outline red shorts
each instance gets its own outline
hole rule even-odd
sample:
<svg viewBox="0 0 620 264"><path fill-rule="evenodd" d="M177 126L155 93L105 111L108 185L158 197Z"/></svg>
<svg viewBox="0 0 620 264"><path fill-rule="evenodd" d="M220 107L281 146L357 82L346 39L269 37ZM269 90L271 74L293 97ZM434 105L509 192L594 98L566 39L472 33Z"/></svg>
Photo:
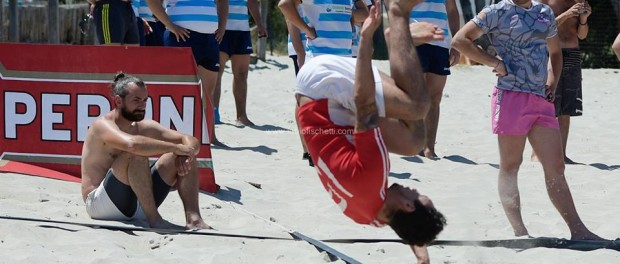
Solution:
<svg viewBox="0 0 620 264"><path fill-rule="evenodd" d="M358 133L353 133L353 126L337 126L330 120L327 99L311 101L301 106L298 111L299 124L309 152L316 166L320 178L326 190L331 193L333 199L341 208L345 214L356 222L362 224L383 225L374 219L384 201L390 164L387 150L384 144L379 128L373 129ZM347 136L352 136L354 144L348 140Z"/></svg>

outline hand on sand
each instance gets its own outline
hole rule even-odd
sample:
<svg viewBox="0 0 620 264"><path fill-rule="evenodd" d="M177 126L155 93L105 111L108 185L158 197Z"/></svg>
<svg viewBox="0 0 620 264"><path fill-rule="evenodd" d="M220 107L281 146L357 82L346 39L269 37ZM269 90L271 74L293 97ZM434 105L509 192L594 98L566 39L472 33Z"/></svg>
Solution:
<svg viewBox="0 0 620 264"><path fill-rule="evenodd" d="M416 46L432 41L444 41L444 31L439 27L430 23L426 22L416 22L409 25L411 36L413 40L415 46Z"/></svg>
<svg viewBox="0 0 620 264"><path fill-rule="evenodd" d="M382 21L382 12L381 8L378 8L380 2L376 1L375 2L375 3L370 9L368 17L364 21L361 29L360 34L362 38L368 38L372 39L374 33L381 23Z"/></svg>

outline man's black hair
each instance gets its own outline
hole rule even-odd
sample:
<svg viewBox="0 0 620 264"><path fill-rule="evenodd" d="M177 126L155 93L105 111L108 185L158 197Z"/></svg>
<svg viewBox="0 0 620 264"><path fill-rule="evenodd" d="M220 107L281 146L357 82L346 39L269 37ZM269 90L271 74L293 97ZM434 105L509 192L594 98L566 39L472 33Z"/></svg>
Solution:
<svg viewBox="0 0 620 264"><path fill-rule="evenodd" d="M421 246L428 244L433 241L436 237L443 229L446 224L446 220L444 216L434 208L425 206L418 200L414 201L415 210L412 212L407 212L400 210L395 213L389 224L399 237L403 239L407 244Z"/></svg>

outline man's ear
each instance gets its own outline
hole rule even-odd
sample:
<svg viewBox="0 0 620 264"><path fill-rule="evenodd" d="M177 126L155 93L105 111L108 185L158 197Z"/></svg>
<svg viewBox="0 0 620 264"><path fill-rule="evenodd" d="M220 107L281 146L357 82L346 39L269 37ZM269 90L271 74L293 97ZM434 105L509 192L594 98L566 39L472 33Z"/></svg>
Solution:
<svg viewBox="0 0 620 264"><path fill-rule="evenodd" d="M121 105L122 103L123 98L118 95L114 95L114 101L115 107L117 107Z"/></svg>
<svg viewBox="0 0 620 264"><path fill-rule="evenodd" d="M416 210L414 202L410 200L402 200L401 210L406 211L404 212L410 213Z"/></svg>

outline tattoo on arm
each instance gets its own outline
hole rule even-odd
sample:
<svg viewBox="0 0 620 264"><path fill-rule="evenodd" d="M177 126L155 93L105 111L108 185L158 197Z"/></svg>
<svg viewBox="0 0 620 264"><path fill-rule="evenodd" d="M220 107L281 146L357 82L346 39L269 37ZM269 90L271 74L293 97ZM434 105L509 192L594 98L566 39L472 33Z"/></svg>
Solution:
<svg viewBox="0 0 620 264"><path fill-rule="evenodd" d="M360 132L372 129L377 127L379 119L377 107L375 102L367 104L358 106L356 118L355 132Z"/></svg>

